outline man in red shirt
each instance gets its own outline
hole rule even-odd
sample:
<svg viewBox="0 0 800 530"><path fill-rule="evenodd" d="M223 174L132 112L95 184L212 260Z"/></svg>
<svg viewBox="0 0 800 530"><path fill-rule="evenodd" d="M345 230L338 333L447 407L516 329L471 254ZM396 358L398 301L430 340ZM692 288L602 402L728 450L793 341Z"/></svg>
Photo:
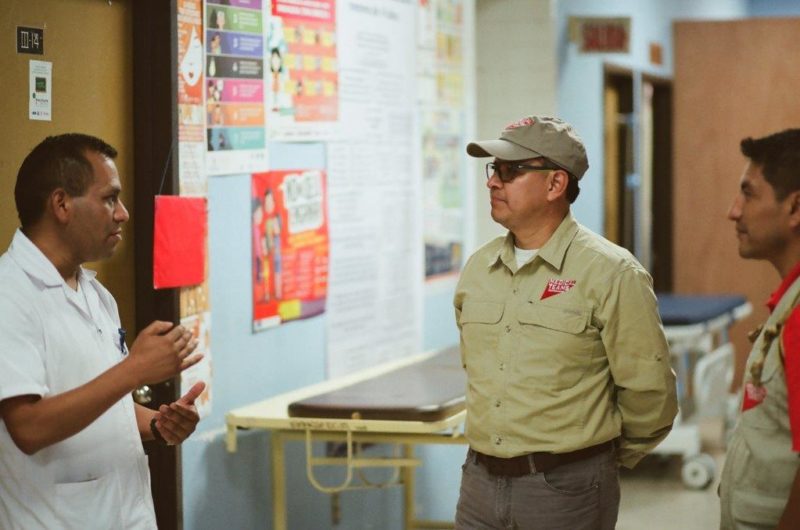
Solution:
<svg viewBox="0 0 800 530"><path fill-rule="evenodd" d="M759 332L747 362L743 387L742 413L731 440L720 487L722 529L770 529L787 530L800 528L800 363L800 257L800 129L790 129L758 139L748 138L741 142L741 151L749 160L740 181L740 189L727 216L735 222L740 255L744 258L766 260L776 268L783 282L768 300L770 316Z"/></svg>

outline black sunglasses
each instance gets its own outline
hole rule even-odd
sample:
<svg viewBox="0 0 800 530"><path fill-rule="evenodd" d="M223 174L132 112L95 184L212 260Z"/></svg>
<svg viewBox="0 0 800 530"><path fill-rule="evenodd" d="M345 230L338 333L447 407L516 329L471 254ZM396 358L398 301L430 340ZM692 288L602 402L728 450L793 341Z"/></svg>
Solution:
<svg viewBox="0 0 800 530"><path fill-rule="evenodd" d="M486 164L486 175L487 181L496 174L503 183L509 183L526 172L537 171L550 171L563 169L555 165L551 165L535 166L527 164L520 164L504 162L490 162Z"/></svg>

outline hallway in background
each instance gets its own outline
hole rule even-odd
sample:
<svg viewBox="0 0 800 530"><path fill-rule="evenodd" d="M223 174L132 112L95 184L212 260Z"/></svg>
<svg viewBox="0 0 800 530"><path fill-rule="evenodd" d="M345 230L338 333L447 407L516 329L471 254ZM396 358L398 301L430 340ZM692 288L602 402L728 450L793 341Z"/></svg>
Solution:
<svg viewBox="0 0 800 530"><path fill-rule="evenodd" d="M616 530L706 530L719 528L719 501L717 490L724 460L723 426L721 420L708 420L700 424L703 451L712 455L716 461L717 469L713 483L704 490L693 490L686 487L681 479L682 458L675 456L652 455L647 457L633 470L623 470L621 474L622 497L618 522Z"/></svg>

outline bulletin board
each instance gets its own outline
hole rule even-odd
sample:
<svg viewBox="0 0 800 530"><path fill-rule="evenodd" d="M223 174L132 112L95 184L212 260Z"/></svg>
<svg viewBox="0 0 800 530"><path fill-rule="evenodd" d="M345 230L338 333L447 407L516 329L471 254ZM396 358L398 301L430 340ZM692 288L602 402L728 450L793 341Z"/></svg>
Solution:
<svg viewBox="0 0 800 530"><path fill-rule="evenodd" d="M179 0L179 80L181 195L204 196L212 179L236 181L237 176L248 175L251 191L241 202L249 217L252 333L266 333L297 320L325 316L326 372L331 377L421 351L425 282L458 275L463 259L467 167L463 146L471 135L473 104L473 0ZM320 175L303 182L324 182L324 200L300 205L304 212L316 207L325 216L311 229L295 233L282 206L290 200L286 182L295 182L295 175ZM299 158L293 167L273 167L272 156L296 142L322 145L326 159L322 167L309 167ZM205 297L203 307L181 310L186 318L209 311L214 302ZM213 337L209 318L203 332ZM201 92L188 88L196 79Z"/></svg>

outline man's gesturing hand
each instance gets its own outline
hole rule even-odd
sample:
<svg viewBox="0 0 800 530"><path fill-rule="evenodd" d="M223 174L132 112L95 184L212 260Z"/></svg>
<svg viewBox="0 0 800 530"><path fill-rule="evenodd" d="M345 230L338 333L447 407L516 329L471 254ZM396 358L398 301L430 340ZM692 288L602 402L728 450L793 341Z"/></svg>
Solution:
<svg viewBox="0 0 800 530"><path fill-rule="evenodd" d="M183 396L169 405L161 405L154 417L156 421L155 427L169 445L175 445L181 443L193 433L200 418L194 402L202 393L205 388L205 382L198 382Z"/></svg>
<svg viewBox="0 0 800 530"><path fill-rule="evenodd" d="M171 322L155 321L139 333L130 350L129 361L135 364L140 385L147 383L158 383L171 378L198 362L203 358L202 354L191 355L197 346L198 341L192 337L192 333L180 325L174 326Z"/></svg>

